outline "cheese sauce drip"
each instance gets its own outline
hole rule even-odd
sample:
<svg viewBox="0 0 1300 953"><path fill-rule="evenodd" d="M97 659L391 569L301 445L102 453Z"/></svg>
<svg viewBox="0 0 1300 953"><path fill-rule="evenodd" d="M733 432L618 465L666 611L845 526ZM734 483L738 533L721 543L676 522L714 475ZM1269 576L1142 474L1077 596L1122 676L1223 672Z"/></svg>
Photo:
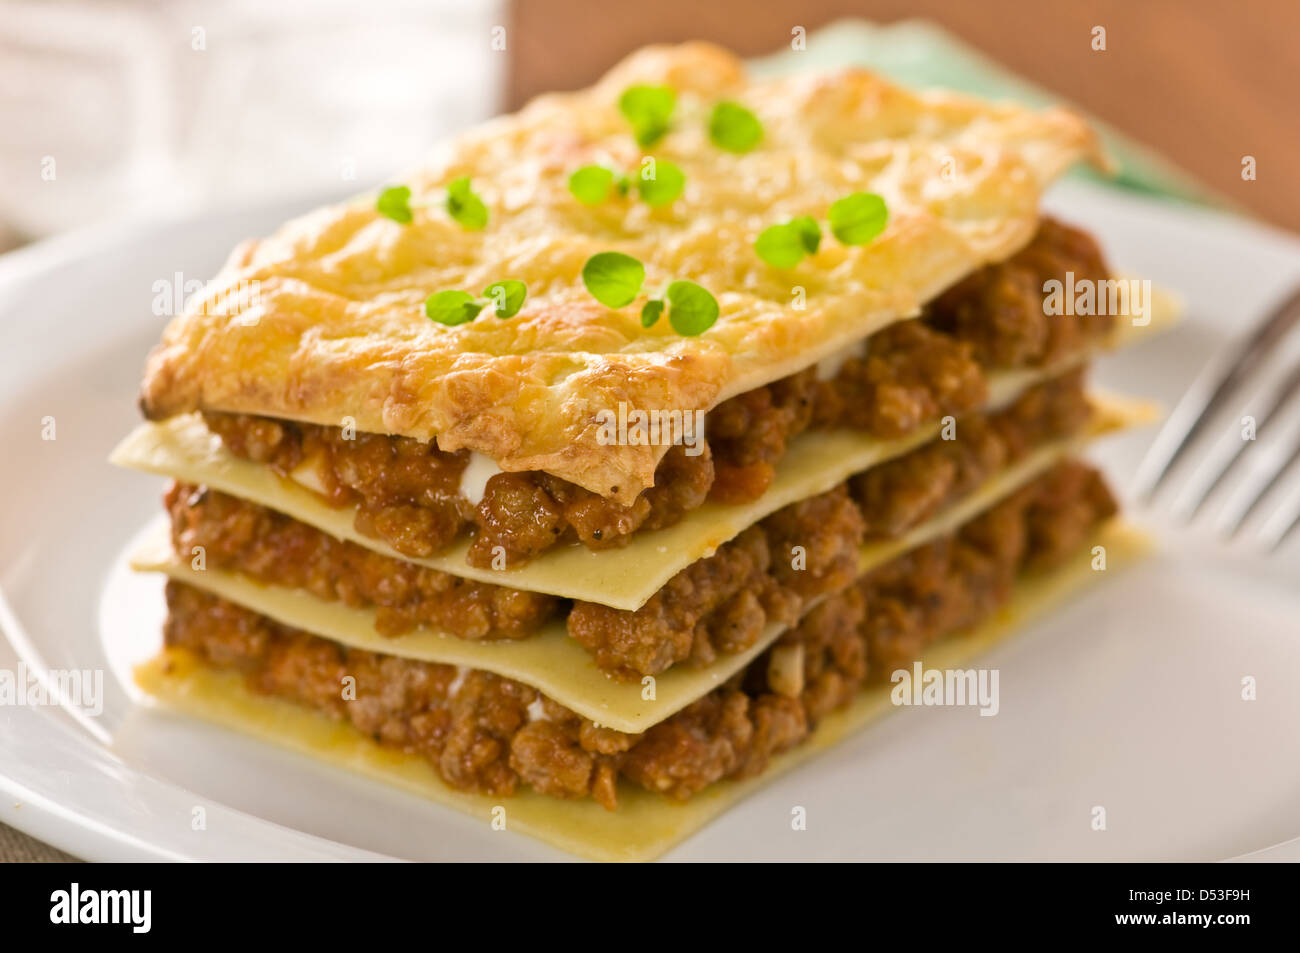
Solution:
<svg viewBox="0 0 1300 953"><path fill-rule="evenodd" d="M491 458L477 452L471 452L469 461L462 473L459 486L460 494L468 500L472 505L477 506L484 497L488 481L494 476L503 472Z"/></svg>

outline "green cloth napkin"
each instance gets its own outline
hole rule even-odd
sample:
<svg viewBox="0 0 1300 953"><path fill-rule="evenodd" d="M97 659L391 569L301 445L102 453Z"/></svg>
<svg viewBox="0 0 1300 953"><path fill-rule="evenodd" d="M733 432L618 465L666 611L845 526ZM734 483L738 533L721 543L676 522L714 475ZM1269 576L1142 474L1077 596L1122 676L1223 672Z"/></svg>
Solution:
<svg viewBox="0 0 1300 953"><path fill-rule="evenodd" d="M773 75L807 68L826 69L849 66L865 67L912 88L945 87L992 99L1014 100L1036 108L1062 102L1061 98L1017 75L934 24L918 20L882 25L860 20L841 20L808 35L805 51L787 50L750 62L755 73ZM1114 176L1081 165L1071 173L1142 192L1222 207L1225 202L1153 151L1131 140L1101 121L1090 119L1119 168Z"/></svg>

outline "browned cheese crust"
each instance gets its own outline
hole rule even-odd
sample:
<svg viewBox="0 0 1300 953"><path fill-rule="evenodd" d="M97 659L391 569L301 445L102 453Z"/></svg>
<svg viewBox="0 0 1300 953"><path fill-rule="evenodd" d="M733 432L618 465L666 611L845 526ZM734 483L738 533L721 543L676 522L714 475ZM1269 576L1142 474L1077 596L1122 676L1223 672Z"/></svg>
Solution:
<svg viewBox="0 0 1300 953"><path fill-rule="evenodd" d="M1005 259L1029 242L1037 225L1040 195L1075 160L1098 155L1096 138L1085 122L1065 109L1033 110L936 91L912 93L862 69L753 80L736 57L714 46L691 44L640 50L589 90L548 96L454 140L405 178L417 207L410 225L381 216L373 194L311 213L236 251L216 280L169 327L146 365L141 406L151 420L197 410L251 414L407 437L482 452L508 471L541 470L627 506L652 483L664 446L604 446L596 414L623 404L643 411L703 409L790 375L903 317L982 265ZM616 104L633 84L667 85L677 94L671 129L653 148L653 158L680 166L687 184L679 199L659 209L630 198L586 206L568 192L568 177L579 166L600 162L635 171L645 158ZM611 312L588 294L579 275L591 254L613 249L645 263L647 289L661 289L674 279L692 280L714 293L722 313L712 327L697 337L680 337L665 320L643 329L636 305ZM771 268L753 252L763 228L805 214L824 222L832 202L859 190L881 194L889 210L888 227L868 245L829 242L793 269ZM421 305L432 292L456 289L475 294L501 278L525 281L529 298L517 317L499 321L489 314L452 328L428 320ZM738 100L756 113L765 128L761 144L740 156L715 147L707 134L709 112L720 100ZM444 209L447 184L467 176L489 211L485 229L463 229ZM804 307L791 306L794 286L805 289Z"/></svg>

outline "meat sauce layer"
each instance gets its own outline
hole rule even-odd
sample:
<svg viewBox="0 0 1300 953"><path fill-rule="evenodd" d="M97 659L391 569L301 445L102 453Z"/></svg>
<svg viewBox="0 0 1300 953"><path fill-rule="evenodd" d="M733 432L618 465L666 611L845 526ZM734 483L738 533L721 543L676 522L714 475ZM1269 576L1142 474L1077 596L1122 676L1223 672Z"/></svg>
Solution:
<svg viewBox="0 0 1300 953"><path fill-rule="evenodd" d="M524 785L557 798L592 798L610 810L616 807L620 780L683 801L716 781L760 775L773 756L801 744L825 715L848 704L861 687L908 666L930 645L975 625L1006 602L1017 575L1051 567L1083 544L1097 525L1115 511L1114 501L1098 473L1082 463L1067 460L952 534L906 553L821 602L743 671L706 696L642 734L624 734L594 724L525 685L487 673L356 650L278 623L176 581L167 585L166 644L188 648L209 666L242 672L252 691L293 701L350 724L382 745L425 757L445 782L457 789L507 797ZM355 678L355 700L344 700L341 687L346 676Z"/></svg>
<svg viewBox="0 0 1300 953"><path fill-rule="evenodd" d="M754 645L769 623L793 621L808 601L846 586L857 574L857 551L867 539L898 537L921 524L1039 445L1073 434L1085 424L1089 412L1081 370L1038 385L1000 412L962 417L948 440L940 438L865 472L829 492L783 508L676 575L638 611L627 611L469 580L374 552L237 497L186 484L174 484L166 496L175 551L187 560L200 546L209 567L236 570L264 583L308 591L323 599L376 610L378 631L393 637L425 624L467 639L524 638L554 618L565 616L570 633L606 671L625 678L656 674L684 660L698 665Z"/></svg>

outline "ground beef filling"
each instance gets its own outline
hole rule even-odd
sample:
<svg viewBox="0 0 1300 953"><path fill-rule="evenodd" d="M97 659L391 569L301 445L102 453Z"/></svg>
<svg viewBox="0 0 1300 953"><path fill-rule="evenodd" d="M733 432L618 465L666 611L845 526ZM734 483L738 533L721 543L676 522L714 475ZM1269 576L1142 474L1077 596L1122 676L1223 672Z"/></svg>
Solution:
<svg viewBox="0 0 1300 953"><path fill-rule="evenodd" d="M245 500L189 484L175 484L166 497L175 550L186 559L200 546L210 567L236 570L264 583L307 590L323 599L376 609L378 631L393 637L425 624L465 638L522 638L566 612L569 632L612 675L631 678L657 674L678 663L707 664L721 654L740 652L756 643L771 623L789 624L810 600L843 587L856 576L858 551L865 539L897 537L916 527L1033 448L1077 432L1089 415L1081 370L1036 386L996 413L962 418L950 439L939 439L857 476L835 490L783 508L675 576L638 611L624 611L593 603L572 603L536 593L475 582L370 551Z"/></svg>
<svg viewBox="0 0 1300 953"><path fill-rule="evenodd" d="M348 541L343 541L270 509L206 488L178 482L171 486L163 500L170 516L174 550L187 559L200 547L208 567L234 569L268 584L309 591L321 599L376 609L376 626L382 635L397 636L423 623L467 639L527 637L561 612L564 600L538 593L469 580L381 554Z"/></svg>
<svg viewBox="0 0 1300 953"><path fill-rule="evenodd" d="M712 556L695 562L672 578L636 612L585 602L575 603L568 617L568 633L593 655L599 667L618 677L631 678L660 673L677 663L708 664L720 654L738 653L753 646L771 623L788 624L797 617L808 600L846 586L856 575L865 526L857 507L842 487L784 508L725 544Z"/></svg>
<svg viewBox="0 0 1300 953"><path fill-rule="evenodd" d="M1030 245L1008 261L983 267L928 306L920 318L895 324L868 339L866 354L845 360L832 380L820 381L814 368L734 397L707 413L704 452L690 457L681 446L670 449L656 472L655 485L626 506L539 471L497 475L487 481L483 498L474 504L459 493L469 453L441 451L435 443L244 415L205 413L208 425L235 455L269 465L284 476L310 465L331 505L357 505L356 529L386 542L405 555L423 557L437 553L468 531L475 537L468 558L474 566L518 565L555 546L578 542L596 550L625 545L634 532L670 526L707 499L732 504L757 499L768 487L791 439L810 427L849 427L886 439L904 436L943 416L968 412L985 402L989 368L1050 365L1080 351L1110 328L1113 318L1045 314L1043 284L1049 278L1104 279L1108 272L1096 245L1087 234L1046 218Z"/></svg>
<svg viewBox="0 0 1300 953"><path fill-rule="evenodd" d="M858 550L868 538L895 538L918 526L1039 445L1074 434L1086 423L1089 411L1081 371L1035 386L997 414L968 416L957 423L952 440L938 439L855 477L833 492L784 508L718 549L717 553L682 570L637 611L620 610L596 603L576 602L568 616L568 632L595 657L599 666L622 678L656 674L679 662L708 663L721 653L741 652L757 642L770 622L786 623L812 598L840 588L856 575Z"/></svg>
<svg viewBox="0 0 1300 953"><path fill-rule="evenodd" d="M927 306L923 319L929 326L954 336L970 346L973 358L985 367L1011 367L1048 364L1066 357L1112 329L1115 319L1113 315L1048 314L1045 305L1044 283L1053 279L1064 282L1068 271L1073 274L1076 286L1082 281L1103 282L1111 276L1097 244L1088 234L1051 219L1043 219L1033 241L1009 260L974 272Z"/></svg>
<svg viewBox="0 0 1300 953"><path fill-rule="evenodd" d="M304 704L350 724L384 745L426 757L445 782L458 789L504 797L523 785L558 798L590 797L612 810L620 778L675 799L686 799L716 781L759 774L773 756L802 742L824 715L846 705L863 684L910 664L926 646L975 624L1005 602L1017 573L1049 567L1082 545L1094 527L1114 512L1114 502L1098 474L1083 464L1066 461L953 534L904 555L820 603L745 670L692 705L638 736L598 727L525 685L487 673L354 650L288 627L184 584L168 583L167 645L186 647L211 666L241 671L254 691ZM355 679L355 700L344 700L342 686L347 675Z"/></svg>
<svg viewBox="0 0 1300 953"><path fill-rule="evenodd" d="M909 453L850 478L849 489L863 516L868 537L896 537L925 522L946 506L975 490L994 474L1024 457L1034 447L1078 433L1085 425L1091 412L1086 394L1084 369L1079 369L1029 389L1005 409L992 413L968 415L955 424L950 439L936 439Z"/></svg>

